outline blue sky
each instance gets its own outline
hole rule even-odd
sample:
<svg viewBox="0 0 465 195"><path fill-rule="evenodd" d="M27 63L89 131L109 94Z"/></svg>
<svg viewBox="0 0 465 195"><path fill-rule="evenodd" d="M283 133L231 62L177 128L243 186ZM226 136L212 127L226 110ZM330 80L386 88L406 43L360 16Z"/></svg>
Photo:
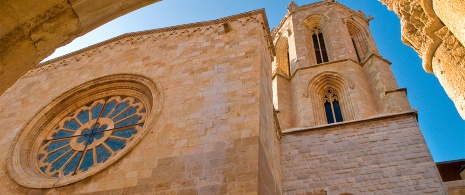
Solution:
<svg viewBox="0 0 465 195"><path fill-rule="evenodd" d="M400 35L400 22L396 15L376 0L363 1L359 0L338 0L343 4L354 10L362 10L367 16L371 15L376 18L370 22L370 28L381 55L392 63L391 67L400 87L405 87L408 91L408 97L413 108L419 109L419 123L434 160L438 162L460 159L465 159L465 122L458 114L452 102L447 96L435 76L424 71L421 64L421 60L415 51L401 42ZM269 22L270 28L276 27L287 12L286 8L290 1L286 0L166 0L135 11L114 20L77 39L69 44L59 49L47 59L51 59L111 38L126 33L196 22L216 19L256 9L265 8ZM303 5L315 2L315 0L296 0L297 5Z"/></svg>

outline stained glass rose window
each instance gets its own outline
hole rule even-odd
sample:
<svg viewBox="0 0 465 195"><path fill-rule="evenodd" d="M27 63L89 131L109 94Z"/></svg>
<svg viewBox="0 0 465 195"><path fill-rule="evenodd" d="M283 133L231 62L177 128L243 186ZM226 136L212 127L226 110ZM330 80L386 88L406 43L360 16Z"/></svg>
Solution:
<svg viewBox="0 0 465 195"><path fill-rule="evenodd" d="M44 140L41 145L38 154L38 160L39 166L42 172L53 177L61 177L86 171L91 167L99 163L102 163L112 157L128 143L134 135L138 133L144 124L146 113L145 107L137 98L129 97L114 96L93 101L71 113L57 124Z"/></svg>
<svg viewBox="0 0 465 195"><path fill-rule="evenodd" d="M13 141L13 147L9 150L8 165L8 171L12 179L25 187L38 188L49 188L63 186L86 178L106 168L117 161L137 145L152 128L160 113L163 100L161 87L151 79L140 75L124 74L118 74L104 77L89 81L81 85L77 86L54 99L37 112L20 130Z"/></svg>

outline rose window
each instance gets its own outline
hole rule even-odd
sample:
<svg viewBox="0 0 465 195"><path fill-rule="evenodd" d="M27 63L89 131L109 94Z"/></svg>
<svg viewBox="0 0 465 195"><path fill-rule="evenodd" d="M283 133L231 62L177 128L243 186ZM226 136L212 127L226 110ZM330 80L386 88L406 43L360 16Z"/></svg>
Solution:
<svg viewBox="0 0 465 195"><path fill-rule="evenodd" d="M160 85L153 80L144 76L129 74L116 74L95 79L74 87L70 90L58 96L38 110L19 132L13 141L13 145L8 154L8 170L12 179L23 186L31 188L52 188L67 185L89 177L105 169L118 161L130 151L146 136L148 132L157 130L153 128L161 111L163 97Z"/></svg>
<svg viewBox="0 0 465 195"><path fill-rule="evenodd" d="M61 120L48 135L42 143L39 149L38 162L41 171L53 177L61 177L87 171L90 167L103 162L110 158L125 146L131 139L136 134L140 131L144 124L146 111L143 104L135 98L129 97L114 96L104 99L100 99L92 102L87 105L80 108Z"/></svg>

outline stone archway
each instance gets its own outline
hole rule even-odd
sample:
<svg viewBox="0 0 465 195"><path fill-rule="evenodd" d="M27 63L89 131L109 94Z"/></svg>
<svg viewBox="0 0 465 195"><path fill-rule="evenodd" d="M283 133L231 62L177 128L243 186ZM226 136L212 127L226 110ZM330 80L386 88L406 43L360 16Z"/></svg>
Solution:
<svg viewBox="0 0 465 195"><path fill-rule="evenodd" d="M13 0L0 2L0 94L10 87L16 80L59 47L111 20L129 12L160 0L47 0L41 1ZM465 1L461 0L379 0L398 15L401 20L403 42L415 49L423 60L423 66L426 71L436 75L448 95L454 102L461 116L465 119L465 47L465 25L463 7L465 7ZM323 0L327 2L333 2L336 0Z"/></svg>
<svg viewBox="0 0 465 195"><path fill-rule="evenodd" d="M36 1L20 0L8 1L0 1L0 95L20 77L42 60L53 52L57 48L70 42L74 39L118 17L135 10L160 0L52 0Z"/></svg>

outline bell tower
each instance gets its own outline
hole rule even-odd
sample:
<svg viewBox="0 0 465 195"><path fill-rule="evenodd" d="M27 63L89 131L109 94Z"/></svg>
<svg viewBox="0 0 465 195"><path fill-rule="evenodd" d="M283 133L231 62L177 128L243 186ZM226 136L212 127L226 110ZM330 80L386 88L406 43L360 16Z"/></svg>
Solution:
<svg viewBox="0 0 465 195"><path fill-rule="evenodd" d="M311 127L339 122L357 120L394 113L412 111L406 96L406 89L399 88L390 68L390 62L383 58L378 51L368 27L370 18L366 18L362 11L353 11L336 2L327 1L298 7L294 2L288 6L289 13L274 32L274 42L276 46L276 59L273 65L274 103L283 129L305 127Z"/></svg>
<svg viewBox="0 0 465 195"><path fill-rule="evenodd" d="M273 30L272 37L276 51L276 58L272 64L273 80L273 101L282 133L281 146L281 160L283 172L283 194L291 193L330 194L358 194L372 192L400 194L412 192L421 193L431 190L440 194L445 194L436 168L420 130L416 119L417 114L408 103L406 88L399 88L390 67L390 62L382 57L377 48L369 29L369 23L372 17L367 17L360 11L354 11L337 2L325 0L321 2L300 6L292 2L288 7L288 13L277 28ZM406 178L403 173L408 173L408 182L417 177L420 185L426 184L425 189L416 188L412 189L401 184L391 184L392 189L387 187L388 181L399 181ZM431 178L414 170L421 169L431 175ZM434 189L427 187L435 185Z"/></svg>

